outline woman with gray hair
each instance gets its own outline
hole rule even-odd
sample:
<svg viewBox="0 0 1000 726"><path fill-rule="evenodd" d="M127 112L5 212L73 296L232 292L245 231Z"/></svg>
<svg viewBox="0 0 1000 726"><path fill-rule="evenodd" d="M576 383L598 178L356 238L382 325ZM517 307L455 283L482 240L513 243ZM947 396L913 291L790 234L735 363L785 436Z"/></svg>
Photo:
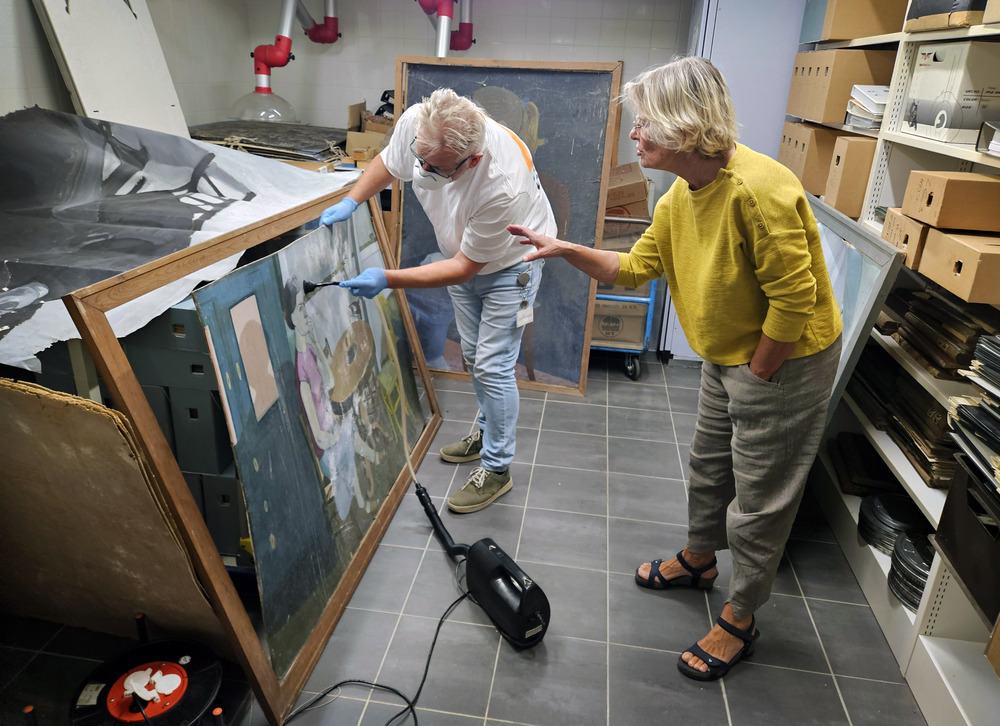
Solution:
<svg viewBox="0 0 1000 726"><path fill-rule="evenodd" d="M651 225L627 253L604 251L562 241L517 224L508 228L535 249L524 256L525 261L561 257L597 280L633 287L664 275L676 313L690 345L703 359L696 428L690 451L687 544L676 556L640 564L634 576L638 585L656 590L676 587L711 588L718 575L716 551L729 548L733 556L729 598L711 631L681 654L677 665L684 675L703 681L721 678L742 658L749 657L760 634L753 614L766 602L825 427L827 407L840 356L842 323L823 256L819 231L802 185L787 167L736 142L738 127L726 82L708 59L687 57L645 72L624 86L623 98L637 115L631 134L641 166L671 172L679 177L657 203Z"/></svg>
<svg viewBox="0 0 1000 726"><path fill-rule="evenodd" d="M369 268L339 286L371 299L387 288L449 288L464 359L479 402L478 428L469 435L441 449L441 457L452 464L479 460L464 484L447 502L450 509L461 514L482 510L513 487L509 466L514 457L519 401L515 370L525 325L531 321L531 311L540 283L543 261L522 261L523 249L506 226L515 220L555 235L557 225L527 147L514 133L490 118L481 107L450 89L438 89L420 103L410 107L398 119L387 147L373 159L345 198L322 213L321 222L328 225L348 218L361 202L384 189L394 178L412 182L415 195L432 224L442 259L419 266L394 270Z"/></svg>

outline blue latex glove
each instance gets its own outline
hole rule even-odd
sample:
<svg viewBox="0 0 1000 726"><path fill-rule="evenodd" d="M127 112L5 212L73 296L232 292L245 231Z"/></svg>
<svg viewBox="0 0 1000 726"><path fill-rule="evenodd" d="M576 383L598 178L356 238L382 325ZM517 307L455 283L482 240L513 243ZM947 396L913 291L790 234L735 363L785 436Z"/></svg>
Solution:
<svg viewBox="0 0 1000 726"><path fill-rule="evenodd" d="M345 198L336 204L326 209L322 214L320 220L322 225L330 225L348 219L358 207L358 203L346 196Z"/></svg>
<svg viewBox="0 0 1000 726"><path fill-rule="evenodd" d="M372 299L387 287L387 282L384 270L377 268L367 268L356 277L339 283L340 287L348 289L353 295L362 296L368 299Z"/></svg>

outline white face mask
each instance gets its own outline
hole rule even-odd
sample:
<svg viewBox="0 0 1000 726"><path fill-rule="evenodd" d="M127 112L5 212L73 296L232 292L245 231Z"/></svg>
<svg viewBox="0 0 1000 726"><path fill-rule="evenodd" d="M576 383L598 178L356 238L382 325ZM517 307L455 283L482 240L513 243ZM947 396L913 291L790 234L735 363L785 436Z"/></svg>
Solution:
<svg viewBox="0 0 1000 726"><path fill-rule="evenodd" d="M436 190L441 188L453 180L450 178L446 178L425 170L419 161L415 161L414 174L412 182L414 187L427 190Z"/></svg>

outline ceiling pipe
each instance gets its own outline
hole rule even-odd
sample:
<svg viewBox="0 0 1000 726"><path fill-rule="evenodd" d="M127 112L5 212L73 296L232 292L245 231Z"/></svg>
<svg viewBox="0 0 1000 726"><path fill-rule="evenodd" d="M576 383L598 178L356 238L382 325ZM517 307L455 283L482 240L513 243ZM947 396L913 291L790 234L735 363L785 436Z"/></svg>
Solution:
<svg viewBox="0 0 1000 726"><path fill-rule="evenodd" d="M450 49L454 51L465 51L470 49L472 44L476 42L473 36L473 25L471 19L471 10L472 0L459 0L459 10L460 20L458 30L453 30L451 34Z"/></svg>
<svg viewBox="0 0 1000 726"><path fill-rule="evenodd" d="M315 23L305 6L302 0L298 0L297 9L297 15L307 37L312 41L317 43L328 44L334 43L341 35L339 31L339 21L337 16L335 0L325 0L325 7L323 24Z"/></svg>
<svg viewBox="0 0 1000 726"><path fill-rule="evenodd" d="M295 13L297 0L283 0L278 33L273 44L269 45L258 45L250 56L254 59L255 87L255 93L271 93L270 77L272 68L284 66L295 57L291 55L291 27Z"/></svg>
<svg viewBox="0 0 1000 726"><path fill-rule="evenodd" d="M252 54L254 61L256 83L255 92L271 93L270 78L272 68L283 67L295 57L291 53L291 31L293 20L297 18L307 37L314 42L326 44L335 42L341 35L338 30L339 23L336 13L335 0L325 0L325 13L323 25L316 23L301 0L283 0L278 33L273 44L257 46Z"/></svg>
<svg viewBox="0 0 1000 726"><path fill-rule="evenodd" d="M455 0L416 0L434 25L434 21L429 17L436 13L437 17L436 30L437 28L436 51L436 57L447 57L452 35L451 28Z"/></svg>
<svg viewBox="0 0 1000 726"><path fill-rule="evenodd" d="M333 43L340 37L336 12L335 0L324 0L324 18L322 24L316 23L301 0L283 0L280 17L278 33L273 44L257 46L251 54L254 61L255 84L254 91L238 100L230 110L230 117L240 119L296 122L294 108L271 90L271 68L285 67L294 57L291 52L292 43L291 36L293 22L297 19L309 39L314 42L326 44Z"/></svg>

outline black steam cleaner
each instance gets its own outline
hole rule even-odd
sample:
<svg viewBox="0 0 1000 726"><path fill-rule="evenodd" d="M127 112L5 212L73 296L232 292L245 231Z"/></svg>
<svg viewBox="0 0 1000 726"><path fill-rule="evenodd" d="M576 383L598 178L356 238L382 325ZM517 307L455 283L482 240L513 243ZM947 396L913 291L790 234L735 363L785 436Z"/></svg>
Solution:
<svg viewBox="0 0 1000 726"><path fill-rule="evenodd" d="M517 648L524 649L537 645L543 638L550 620L550 605L542 589L490 538L483 538L471 545L455 543L437 513L426 489L415 480L415 490L436 535L450 557L466 557L466 585L471 598L481 607L505 639Z"/></svg>
<svg viewBox="0 0 1000 726"><path fill-rule="evenodd" d="M550 605L543 591L491 538L483 538L471 545L456 544L441 520L426 490L418 481L408 454L406 460L415 486L415 490L436 535L450 557L455 558L466 557L466 584L469 596L482 608L504 638L517 648L524 649L537 645L543 638L548 626L550 617ZM309 295L321 287L340 285L338 280L320 282L303 282L303 293ZM402 427L405 449L409 450L405 423ZM390 329L379 307L381 322L387 333ZM401 376L401 368L397 359L397 376Z"/></svg>

